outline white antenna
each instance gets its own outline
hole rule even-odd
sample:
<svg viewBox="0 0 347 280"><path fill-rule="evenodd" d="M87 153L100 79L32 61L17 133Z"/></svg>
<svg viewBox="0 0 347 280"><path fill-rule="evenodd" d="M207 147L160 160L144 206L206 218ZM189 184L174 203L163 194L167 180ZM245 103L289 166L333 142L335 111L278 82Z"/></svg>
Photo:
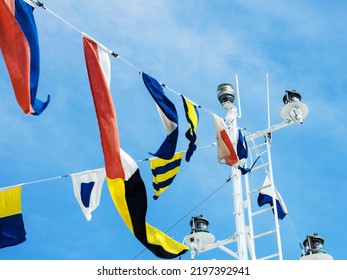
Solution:
<svg viewBox="0 0 347 280"><path fill-rule="evenodd" d="M236 73L235 77L236 81L236 87L238 102L238 118L241 118L242 115L241 110L241 103L240 96L239 87L238 80L238 76Z"/></svg>
<svg viewBox="0 0 347 280"><path fill-rule="evenodd" d="M267 91L266 89L267 95L267 101L268 117L268 127L269 129L271 125L270 120L270 99L269 84L269 75L270 74L266 73L266 83Z"/></svg>

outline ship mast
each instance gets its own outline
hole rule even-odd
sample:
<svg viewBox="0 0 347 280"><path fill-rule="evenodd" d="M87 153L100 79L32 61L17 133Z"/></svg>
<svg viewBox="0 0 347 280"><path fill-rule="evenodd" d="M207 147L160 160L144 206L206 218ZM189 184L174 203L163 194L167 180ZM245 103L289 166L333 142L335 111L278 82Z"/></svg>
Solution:
<svg viewBox="0 0 347 280"><path fill-rule="evenodd" d="M258 259L268 259L275 258L282 259L282 250L277 208L276 197L277 196L273 195L272 207L259 211L252 212L252 201L255 197L251 195L260 192L260 188L252 188L250 181L251 174L242 174L238 166L233 166L231 171L232 175L233 196L235 223L236 232L230 237L224 240L216 241L214 236L208 230L208 222L202 215L192 218L191 224L192 228L191 234L185 238L185 243L190 247L191 253L191 258L194 259L196 254L218 248L225 252L234 258L239 260ZM269 96L268 75L267 78L268 120L268 128L249 135L246 138L247 143L251 144L253 150L258 150L263 146L267 157L267 162L252 170L266 168L266 174L269 182L267 186L274 195L277 192L275 188L272 172L272 166L270 146L271 142L271 136L274 131L281 129L296 123L302 124L304 119L308 114L308 108L305 104L301 102L301 95L294 90L286 90L283 99L284 105L280 110L279 115L284 121L275 125L271 126L270 121ZM217 97L222 106L226 111L225 122L227 126L229 137L235 148L239 135L239 128L237 124L237 118L241 116L234 105L235 95L233 86L228 83L222 83L217 88ZM266 256L258 257L256 253L256 248L255 241L274 233L276 234L276 252ZM267 210L272 210L273 214L273 219L275 228L261 233L255 233L253 222L254 217L263 213ZM236 243L236 251L232 250L225 245ZM265 139L265 143L259 144L255 144L256 139ZM237 75L236 77L237 93L239 98ZM239 100L239 111L241 111ZM201 228L199 225L205 225ZM243 164L239 160L239 164Z"/></svg>

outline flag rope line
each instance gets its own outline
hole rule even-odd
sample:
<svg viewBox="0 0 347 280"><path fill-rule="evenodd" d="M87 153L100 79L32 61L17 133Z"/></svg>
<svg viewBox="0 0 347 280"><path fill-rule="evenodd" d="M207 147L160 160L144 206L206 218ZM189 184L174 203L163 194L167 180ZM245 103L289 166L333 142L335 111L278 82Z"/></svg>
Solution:
<svg viewBox="0 0 347 280"><path fill-rule="evenodd" d="M99 44L94 38L88 35L73 25L63 18L58 15L48 8L42 2L35 0L28 0L30 1L39 7L42 8L50 13L57 18L82 35L88 37ZM107 49L112 56L119 59L134 69L140 74L143 72L141 69L135 66L128 61L123 58L117 53L114 52ZM183 94L169 87L165 84L160 82L161 86L162 86L173 93L180 96L183 95ZM208 113L213 115L213 112L205 108L197 103L192 101L198 108L202 109Z"/></svg>
<svg viewBox="0 0 347 280"><path fill-rule="evenodd" d="M55 180L68 177L72 175L73 174L66 174L68 175L63 175L49 178L45 179L44 179L33 181L22 183L21 183L14 185L4 187L0 188L0 192L1 191L7 190L18 186L21 186L33 184Z"/></svg>
<svg viewBox="0 0 347 280"><path fill-rule="evenodd" d="M0 188L0 192L1 191L13 188L19 186L19 185L22 186L34 184L44 182L55 180L69 177L72 175L80 173L83 173L91 171L104 169L104 167L100 167L102 168L91 169L93 170L87 170L79 172L62 175L49 178L45 179L43 179L27 182L17 184L3 187ZM199 147L195 150L199 150L209 148L217 145L216 144L215 142L211 144ZM156 157L151 157L153 158L147 158L139 160L136 160L137 163L148 161L155 158ZM181 151L184 152L186 152L186 150Z"/></svg>
<svg viewBox="0 0 347 280"><path fill-rule="evenodd" d="M302 251L304 250L302 249L304 249L302 244L299 238L298 237L297 233L294 227L289 215L288 214L290 213L287 214L289 223L291 228L294 233L296 239Z"/></svg>
<svg viewBox="0 0 347 280"><path fill-rule="evenodd" d="M70 27L76 31L80 33L84 33L83 32L58 15L44 5L45 4L39 1L34 0L30 0L31 2L35 4L39 7L42 8L50 13L54 16L58 18L58 19L62 21Z"/></svg>
<svg viewBox="0 0 347 280"><path fill-rule="evenodd" d="M164 232L167 233L173 228L177 225L191 213L195 210L205 202L216 193L224 186L229 182L230 182L232 178L230 175L225 182L208 195L201 201L184 215L177 221ZM142 250L136 255L131 259L134 260L147 250L147 248L145 248Z"/></svg>
<svg viewBox="0 0 347 280"><path fill-rule="evenodd" d="M196 150L199 150L212 147L217 145L217 143L215 142L211 143L213 144L202 146L197 148ZM151 161L149 160L154 159L157 157L149 157L151 158L147 158L140 160L136 161L136 162ZM185 152L188 150L184 150L181 152Z"/></svg>

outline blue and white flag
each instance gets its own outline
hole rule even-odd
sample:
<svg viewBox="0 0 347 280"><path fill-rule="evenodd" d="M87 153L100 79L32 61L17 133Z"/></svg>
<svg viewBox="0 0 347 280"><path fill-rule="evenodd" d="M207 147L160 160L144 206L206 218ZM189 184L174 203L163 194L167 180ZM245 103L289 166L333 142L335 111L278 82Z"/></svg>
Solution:
<svg viewBox="0 0 347 280"><path fill-rule="evenodd" d="M267 175L265 179L262 187L258 196L257 202L258 202L259 207L260 207L268 203L269 204L273 207L273 198L275 198L278 217L278 219L282 220L288 213L287 209L281 196L277 190L275 186L273 186L274 192L276 193L273 193L271 183L271 181L268 175Z"/></svg>
<svg viewBox="0 0 347 280"><path fill-rule="evenodd" d="M95 170L87 171L79 173L71 174L73 184L74 194L80 206L83 213L88 221L90 221L92 217L91 212L95 210L99 206L100 202L101 192L104 180L105 180L105 169L97 169Z"/></svg>
<svg viewBox="0 0 347 280"><path fill-rule="evenodd" d="M175 107L173 103L168 99L164 93L163 89L159 82L155 79L143 72L142 73L143 80L148 90L156 103L158 111L162 120L165 129L167 134L166 138L156 153L150 153L150 154L159 158L170 159L174 156L177 144L178 136L178 115Z"/></svg>

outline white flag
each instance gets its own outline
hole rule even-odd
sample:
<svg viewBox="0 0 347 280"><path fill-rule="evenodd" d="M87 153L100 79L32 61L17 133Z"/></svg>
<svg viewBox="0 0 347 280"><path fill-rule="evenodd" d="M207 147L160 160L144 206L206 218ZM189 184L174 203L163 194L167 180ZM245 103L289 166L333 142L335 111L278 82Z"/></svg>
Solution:
<svg viewBox="0 0 347 280"><path fill-rule="evenodd" d="M105 180L105 169L97 169L95 170L87 171L79 173L71 174L73 184L74 194L81 208L83 213L88 221L90 221L92 217L91 212L95 210L98 206L100 202L101 192L104 180Z"/></svg>

